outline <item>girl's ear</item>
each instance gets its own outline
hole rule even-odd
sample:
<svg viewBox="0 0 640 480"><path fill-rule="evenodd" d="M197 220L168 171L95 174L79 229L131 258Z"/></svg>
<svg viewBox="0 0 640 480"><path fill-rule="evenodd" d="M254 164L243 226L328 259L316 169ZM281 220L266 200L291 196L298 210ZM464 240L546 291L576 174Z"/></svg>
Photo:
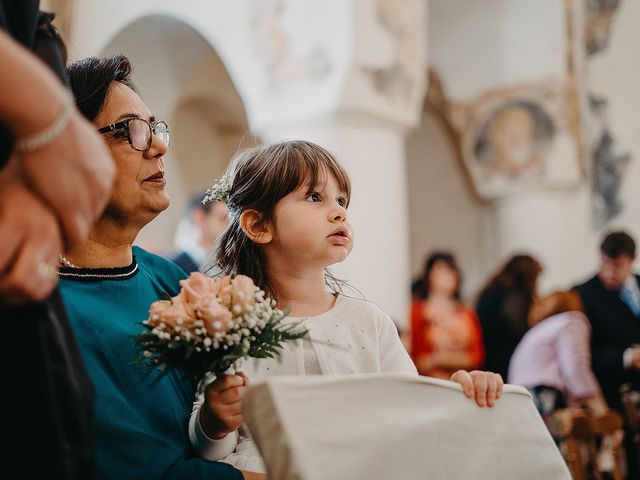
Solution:
<svg viewBox="0 0 640 480"><path fill-rule="evenodd" d="M249 239L255 243L264 244L270 243L273 237L270 227L270 223L263 221L262 215L256 210L249 209L242 212L240 218L240 225L245 234L249 237Z"/></svg>

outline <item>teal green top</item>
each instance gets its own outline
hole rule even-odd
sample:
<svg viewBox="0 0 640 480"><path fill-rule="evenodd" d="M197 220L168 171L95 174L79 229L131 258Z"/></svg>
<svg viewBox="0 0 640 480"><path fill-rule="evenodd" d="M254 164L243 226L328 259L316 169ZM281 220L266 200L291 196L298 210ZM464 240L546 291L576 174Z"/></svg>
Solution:
<svg viewBox="0 0 640 480"><path fill-rule="evenodd" d="M131 266L112 269L88 269L60 268L60 287L70 322L78 342L86 368L93 382L96 396L95 413L95 435L97 478L110 480L141 479L204 479L211 480L242 479L241 473L229 465L198 458L191 448L188 436L188 424L195 393L194 384L184 380L175 372L169 373L152 386L153 376L145 379L143 368L131 366L137 354L132 338L143 330L141 322L147 318L150 304L162 297L162 291L174 295L179 291L179 280L187 276L178 266L167 260L134 246L134 260Z"/></svg>

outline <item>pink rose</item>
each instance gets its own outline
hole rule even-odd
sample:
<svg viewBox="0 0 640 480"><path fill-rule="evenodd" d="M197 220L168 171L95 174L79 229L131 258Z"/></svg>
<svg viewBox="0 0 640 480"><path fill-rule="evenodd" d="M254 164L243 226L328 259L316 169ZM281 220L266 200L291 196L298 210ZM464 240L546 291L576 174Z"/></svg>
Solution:
<svg viewBox="0 0 640 480"><path fill-rule="evenodd" d="M239 306L242 314L246 311L246 306L255 304L255 297L256 287L251 278L243 275L238 275L232 280L229 275L220 280L218 295L222 304L230 310L235 306Z"/></svg>
<svg viewBox="0 0 640 480"><path fill-rule="evenodd" d="M227 308L220 304L215 295L208 295L199 300L195 307L199 319L203 321L205 328L210 336L212 336L218 332L225 332L228 327L228 322L232 319L232 315Z"/></svg>
<svg viewBox="0 0 640 480"><path fill-rule="evenodd" d="M238 275L233 279L233 283L234 291L241 299L243 304L248 305L253 305L255 302L255 297L256 287L253 281L250 277L242 275Z"/></svg>
<svg viewBox="0 0 640 480"><path fill-rule="evenodd" d="M158 326L160 322L161 315L171 306L171 301L165 300L161 300L155 302L151 304L149 311L149 326L153 328Z"/></svg>
<svg viewBox="0 0 640 480"><path fill-rule="evenodd" d="M173 329L178 325L189 322L193 320L190 316L184 304L179 296L175 296L171 301L164 300L155 302L151 305L149 318L151 327L155 327L162 323Z"/></svg>
<svg viewBox="0 0 640 480"><path fill-rule="evenodd" d="M219 289L218 294L220 301L223 305L229 309L232 305L233 293L232 281L230 276L226 276L220 280L218 284Z"/></svg>
<svg viewBox="0 0 640 480"><path fill-rule="evenodd" d="M208 277L199 272L192 272L188 278L180 281L180 286L182 287L181 296L184 303L189 304L195 304L203 297L210 294L217 294L219 290L219 281Z"/></svg>

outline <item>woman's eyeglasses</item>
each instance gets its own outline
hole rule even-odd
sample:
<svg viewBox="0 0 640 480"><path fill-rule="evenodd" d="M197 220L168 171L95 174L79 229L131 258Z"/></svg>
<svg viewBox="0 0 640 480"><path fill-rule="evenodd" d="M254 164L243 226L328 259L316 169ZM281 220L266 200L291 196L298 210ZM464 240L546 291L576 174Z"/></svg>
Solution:
<svg viewBox="0 0 640 480"><path fill-rule="evenodd" d="M134 117L122 120L96 130L102 134L113 134L116 138L120 135L125 134L131 147L137 151L146 151L151 147L152 141L152 134L155 135L168 147L170 143L170 138L168 125L163 121L153 121L149 122L142 118Z"/></svg>

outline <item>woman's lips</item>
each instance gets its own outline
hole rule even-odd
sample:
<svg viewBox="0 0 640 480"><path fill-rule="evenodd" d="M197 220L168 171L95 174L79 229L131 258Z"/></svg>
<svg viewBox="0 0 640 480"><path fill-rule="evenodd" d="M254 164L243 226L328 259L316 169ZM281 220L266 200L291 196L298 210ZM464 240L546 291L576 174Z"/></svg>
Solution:
<svg viewBox="0 0 640 480"><path fill-rule="evenodd" d="M164 176L164 172L158 172L143 180L146 182L150 182L154 183L165 184L166 180Z"/></svg>

